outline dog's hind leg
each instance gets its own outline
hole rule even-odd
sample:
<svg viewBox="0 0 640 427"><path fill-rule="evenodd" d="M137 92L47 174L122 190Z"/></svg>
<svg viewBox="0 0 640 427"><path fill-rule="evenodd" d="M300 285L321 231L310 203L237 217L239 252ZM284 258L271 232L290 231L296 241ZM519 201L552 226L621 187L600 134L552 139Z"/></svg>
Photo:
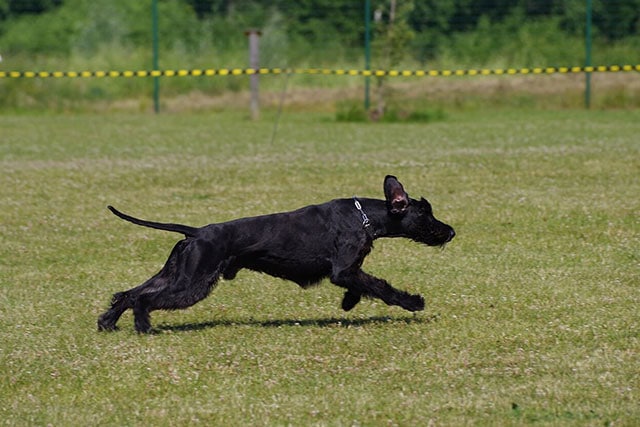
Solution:
<svg viewBox="0 0 640 427"><path fill-rule="evenodd" d="M177 253L173 265L171 280L161 287L147 290L138 295L133 305L133 310L135 321L135 327L138 332L145 333L151 331L150 312L156 310L171 310L187 308L207 297L228 263L222 257L221 251L217 250L214 245L208 241L193 239Z"/></svg>
<svg viewBox="0 0 640 427"><path fill-rule="evenodd" d="M162 283L166 281L167 265L162 270L144 283L127 291L119 292L113 295L110 307L106 312L99 316L97 324L100 331L112 331L117 329L116 324L124 312L128 309L133 309L135 304L141 293L147 292L151 289L162 287Z"/></svg>
<svg viewBox="0 0 640 427"><path fill-rule="evenodd" d="M187 239L177 243L174 247L167 261L162 270L142 284L132 289L114 294L112 299L110 308L99 317L97 322L98 330L103 331L111 331L117 329L116 324L123 313L128 309L134 309L141 295L160 291L173 281L176 270L176 262L181 251L186 245Z"/></svg>
<svg viewBox="0 0 640 427"><path fill-rule="evenodd" d="M128 304L126 292L120 292L113 295L110 308L97 319L98 330L103 331L112 331L117 329L116 324L123 313L125 311L129 308L131 308Z"/></svg>

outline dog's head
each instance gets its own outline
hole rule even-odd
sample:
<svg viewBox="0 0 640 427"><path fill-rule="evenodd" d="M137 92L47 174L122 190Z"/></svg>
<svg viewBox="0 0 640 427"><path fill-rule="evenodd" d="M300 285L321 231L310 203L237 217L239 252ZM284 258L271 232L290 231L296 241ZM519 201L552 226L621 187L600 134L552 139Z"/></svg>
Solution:
<svg viewBox="0 0 640 427"><path fill-rule="evenodd" d="M419 200L411 199L405 191L402 185L395 176L387 175L383 185L388 214L392 222L396 224L401 228L401 232L412 240L432 246L441 246L452 240L455 235L454 229L450 226L438 220L434 217L431 205L424 197Z"/></svg>

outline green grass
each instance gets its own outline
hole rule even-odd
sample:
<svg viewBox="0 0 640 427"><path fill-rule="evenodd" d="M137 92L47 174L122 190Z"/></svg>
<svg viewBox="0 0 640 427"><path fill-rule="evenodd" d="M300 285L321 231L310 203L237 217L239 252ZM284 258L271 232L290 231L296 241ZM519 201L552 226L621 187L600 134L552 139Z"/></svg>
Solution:
<svg viewBox="0 0 640 427"><path fill-rule="evenodd" d="M160 115L0 115L0 236L0 418L5 425L514 425L636 425L640 420L639 264L640 260L640 115L639 111L546 112L490 110L448 114L444 121L427 124L333 123L331 115L284 113L275 142L270 143L273 121L267 112L259 122L248 122L240 114ZM365 301L347 314L338 309L342 291L327 283L307 291L264 275L242 271L233 282L222 282L208 299L185 311L153 313L158 335L140 336L134 332L130 313L122 317L118 333L98 333L94 323L113 293L136 285L158 270L178 236L127 224L106 211L107 203L144 218L196 225L294 208L336 197L381 196L382 179L387 172L398 175L410 195L430 198L438 218L455 226L458 236L443 252L401 240L380 240L363 267L402 289L426 295L427 309L415 315L376 301Z"/></svg>

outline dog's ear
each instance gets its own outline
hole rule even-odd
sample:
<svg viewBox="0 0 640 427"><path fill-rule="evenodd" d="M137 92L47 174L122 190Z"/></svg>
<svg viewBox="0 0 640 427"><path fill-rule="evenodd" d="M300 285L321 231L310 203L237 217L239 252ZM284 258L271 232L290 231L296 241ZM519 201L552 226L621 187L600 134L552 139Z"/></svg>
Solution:
<svg viewBox="0 0 640 427"><path fill-rule="evenodd" d="M404 214L409 204L409 197L402 185L395 176L387 175L384 181L384 192L388 210L390 214Z"/></svg>

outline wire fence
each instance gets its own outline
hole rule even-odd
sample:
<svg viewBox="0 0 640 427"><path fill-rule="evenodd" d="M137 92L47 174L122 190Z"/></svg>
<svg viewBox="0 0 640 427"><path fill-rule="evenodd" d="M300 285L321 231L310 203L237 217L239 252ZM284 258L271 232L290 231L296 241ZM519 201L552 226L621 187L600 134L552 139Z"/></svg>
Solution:
<svg viewBox="0 0 640 427"><path fill-rule="evenodd" d="M26 92L31 99L47 99L43 85L27 81L61 77L76 80L97 80L113 77L152 77L155 84L155 106L159 108L160 80L165 97L196 91L213 96L229 90L236 92L248 88L248 82L237 79L247 75L305 75L304 84L325 87L325 83L310 80L308 76L341 76L364 77L361 84L368 87L369 79L432 77L460 77L571 74L585 75L584 98L587 107L591 102L591 72L633 76L617 80L616 91L630 92L622 97L631 99L632 106L640 106L640 90L637 86L640 0L491 1L469 2L458 0L444 1L376 0L349 1L313 0L297 2L281 1L151 0L147 2L115 1L108 3L78 0L86 18L53 40L50 25L35 25L30 37L24 37L24 15L29 14L50 20L51 12L62 16L71 1L26 1L8 2L14 9L4 13L0 7L0 84L0 105L9 108L18 104ZM62 92L71 99L116 99L148 91L146 84L69 83ZM260 29L260 67L248 67L246 29ZM184 79L180 84L165 77L228 77L227 82ZM75 71L62 66L76 64Z"/></svg>

